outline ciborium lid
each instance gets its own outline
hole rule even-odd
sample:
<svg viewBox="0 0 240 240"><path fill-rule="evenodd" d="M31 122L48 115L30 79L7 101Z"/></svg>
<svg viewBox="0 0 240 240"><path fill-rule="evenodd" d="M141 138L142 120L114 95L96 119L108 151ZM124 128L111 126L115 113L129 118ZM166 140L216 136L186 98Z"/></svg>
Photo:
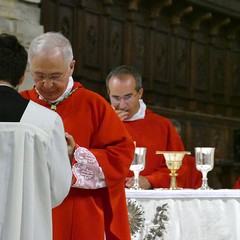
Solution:
<svg viewBox="0 0 240 240"><path fill-rule="evenodd" d="M179 160L177 161L183 160L181 159L185 156L183 155L189 155L192 153L188 151L156 151L156 154L163 154L166 160Z"/></svg>

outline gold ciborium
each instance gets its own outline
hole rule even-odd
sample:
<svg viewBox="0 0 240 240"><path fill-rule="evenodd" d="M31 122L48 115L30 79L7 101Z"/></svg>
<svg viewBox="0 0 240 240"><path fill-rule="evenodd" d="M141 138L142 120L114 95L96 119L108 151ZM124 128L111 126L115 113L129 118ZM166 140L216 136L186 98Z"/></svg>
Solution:
<svg viewBox="0 0 240 240"><path fill-rule="evenodd" d="M156 154L163 154L166 161L166 164L168 168L171 172L169 175L171 176L171 180L169 189L172 190L177 190L182 188L177 187L177 182L176 178L178 174L176 173L179 168L181 167L183 158L185 154L190 154L190 152L186 151L156 151Z"/></svg>

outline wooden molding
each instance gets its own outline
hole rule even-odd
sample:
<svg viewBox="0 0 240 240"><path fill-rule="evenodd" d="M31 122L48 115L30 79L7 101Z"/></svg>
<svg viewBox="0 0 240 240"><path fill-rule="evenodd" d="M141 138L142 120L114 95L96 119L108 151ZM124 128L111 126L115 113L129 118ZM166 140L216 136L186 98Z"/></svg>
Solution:
<svg viewBox="0 0 240 240"><path fill-rule="evenodd" d="M163 0L156 2L151 5L151 10L150 17L151 19L155 19L159 17L161 10L164 8L172 5L172 0Z"/></svg>
<svg viewBox="0 0 240 240"><path fill-rule="evenodd" d="M104 0L103 3L105 5L112 5L113 4L113 0Z"/></svg>
<svg viewBox="0 0 240 240"><path fill-rule="evenodd" d="M177 26L180 25L181 21L181 18L185 15L192 13L193 9L193 7L191 6L187 6L189 7L182 8L175 12L176 13L172 15L171 23L173 26Z"/></svg>
<svg viewBox="0 0 240 240"><path fill-rule="evenodd" d="M128 9L128 10L135 11L138 9L138 5L140 1L141 0L129 0Z"/></svg>
<svg viewBox="0 0 240 240"><path fill-rule="evenodd" d="M218 35L220 29L225 26L229 24L230 24L231 21L230 18L227 18L223 19L219 21L215 22L215 25L214 23L210 31L210 35L214 36Z"/></svg>
<svg viewBox="0 0 240 240"><path fill-rule="evenodd" d="M198 31L200 30L200 27L203 22L206 21L210 20L212 18L212 14L213 13L209 12L207 13L206 13L199 15L196 17L195 18L192 23L191 28L191 30Z"/></svg>
<svg viewBox="0 0 240 240"><path fill-rule="evenodd" d="M234 27L229 31L228 38L228 39L235 40L236 38L237 33L240 31L240 25Z"/></svg>

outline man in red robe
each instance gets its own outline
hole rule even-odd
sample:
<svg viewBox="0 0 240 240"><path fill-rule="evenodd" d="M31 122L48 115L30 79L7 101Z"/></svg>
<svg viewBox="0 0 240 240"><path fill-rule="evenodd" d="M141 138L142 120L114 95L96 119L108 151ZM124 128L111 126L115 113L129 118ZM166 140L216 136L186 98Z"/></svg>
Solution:
<svg viewBox="0 0 240 240"><path fill-rule="evenodd" d="M157 155L155 151L184 151L184 146L175 128L170 121L170 120L155 113L146 108L146 106L141 98L143 94L142 81L140 74L132 67L123 65L112 70L108 75L106 79L106 84L112 107L114 108L117 114L122 121L135 142L137 147L147 147L146 161L146 165L144 170L140 172L140 187L145 189L156 188L168 188L170 185L170 172L167 167L163 155ZM177 182L178 187L189 188L197 188L201 186L201 173L196 169L194 157L189 156L185 156L181 167L178 171ZM127 187L133 187L133 174L130 170L126 183Z"/></svg>
<svg viewBox="0 0 240 240"><path fill-rule="evenodd" d="M30 69L36 86L32 89L21 93L25 98L30 99L40 104L57 112L62 117L65 129L74 140L69 137L69 148L72 148L73 162L72 160L73 183L69 194L62 204L53 210L53 240L126 240L130 239L130 232L126 202L124 185L128 170L133 158L134 148L133 142L120 120L116 115L112 108L104 98L97 94L84 88L80 83L74 82L71 76L74 70L74 64L72 48L68 40L61 33L46 33L32 40L29 50L29 58Z"/></svg>
<svg viewBox="0 0 240 240"><path fill-rule="evenodd" d="M233 187L233 189L240 189L240 176L235 183Z"/></svg>

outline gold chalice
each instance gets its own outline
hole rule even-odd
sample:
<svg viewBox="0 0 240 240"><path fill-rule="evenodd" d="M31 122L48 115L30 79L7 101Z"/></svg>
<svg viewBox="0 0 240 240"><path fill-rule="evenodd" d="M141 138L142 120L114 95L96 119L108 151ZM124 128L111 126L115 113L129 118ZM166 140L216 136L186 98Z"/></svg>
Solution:
<svg viewBox="0 0 240 240"><path fill-rule="evenodd" d="M190 154L190 152L186 151L156 151L156 154L163 154L166 161L166 164L168 168L171 172L169 175L171 176L171 180L169 189L172 190L177 190L182 188L177 187L177 182L176 178L178 174L176 173L179 168L181 167L183 158L185 154Z"/></svg>

